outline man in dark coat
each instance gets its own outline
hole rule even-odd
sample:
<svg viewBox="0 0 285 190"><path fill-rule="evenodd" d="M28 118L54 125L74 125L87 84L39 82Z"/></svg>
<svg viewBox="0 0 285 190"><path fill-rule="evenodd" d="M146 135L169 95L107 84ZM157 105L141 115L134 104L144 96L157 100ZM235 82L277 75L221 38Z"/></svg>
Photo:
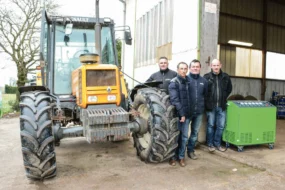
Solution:
<svg viewBox="0 0 285 190"><path fill-rule="evenodd" d="M211 64L212 71L204 75L204 77L208 82L208 92L206 97L205 104L207 116L207 144L210 152L212 152L216 149L220 151L224 151L225 149L221 147L221 142L223 131L225 126L226 114L226 103L228 97L232 91L232 85L231 80L228 74L224 73L221 69L222 65L218 59L214 59Z"/></svg>
<svg viewBox="0 0 285 190"><path fill-rule="evenodd" d="M204 110L204 97L206 96L208 89L208 87L206 79L200 76L200 74L201 64L199 60L195 59L190 63L189 67L190 71L187 77L188 77L190 84L189 92L190 100L190 115L191 129L191 133L188 142L187 149L187 153L188 157L194 160L198 159L194 152L195 143L196 143L198 135L202 121Z"/></svg>
<svg viewBox="0 0 285 190"><path fill-rule="evenodd" d="M190 99L189 92L189 82L187 76L186 77L188 70L188 65L184 62L180 62L177 67L178 76L172 79L169 85L169 90L170 100L171 104L175 106L179 119L178 124L178 128L180 132L180 134L178 138L178 146L176 150L176 154L175 157L170 160L170 165L174 166L176 165L176 161L178 158L180 166L184 167L185 165L185 151L188 138L188 133L190 118L190 104L189 97Z"/></svg>
<svg viewBox="0 0 285 190"><path fill-rule="evenodd" d="M169 62L168 64L168 59L165 57L160 57L159 62L159 71L152 74L146 81L146 82L161 81L162 81L162 84L160 84L159 83L158 88L163 89L167 91L168 91L168 87L171 79L172 79L177 76L177 73L174 71L168 68Z"/></svg>

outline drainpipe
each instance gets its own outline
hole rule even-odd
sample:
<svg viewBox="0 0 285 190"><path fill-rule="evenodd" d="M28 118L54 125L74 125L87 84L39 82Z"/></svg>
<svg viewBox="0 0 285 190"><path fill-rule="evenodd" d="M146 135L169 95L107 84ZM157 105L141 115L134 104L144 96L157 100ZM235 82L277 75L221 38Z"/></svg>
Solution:
<svg viewBox="0 0 285 190"><path fill-rule="evenodd" d="M136 17L137 13L136 15L137 11L137 0L135 0L135 10L134 23L134 27L133 32L134 30L133 35L134 33L133 37L134 35L133 42L134 47L133 50L133 73L132 77L135 78L135 70L134 65L136 60L135 58L136 54L134 53L136 53L135 48L136 50L136 37L135 39L136 35ZM134 86L134 80L132 80L132 89Z"/></svg>
<svg viewBox="0 0 285 190"><path fill-rule="evenodd" d="M121 65L124 72L125 70L124 71L125 66L124 68L125 58L125 43L122 43L121 58ZM126 0L122 1L124 0L118 0L124 4L124 8L123 13L124 11L123 26L127 25L126 24Z"/></svg>
<svg viewBox="0 0 285 190"><path fill-rule="evenodd" d="M197 51L198 49L197 55L197 59L201 61L200 52L200 46L201 42L200 38L201 34L200 36L201 29L201 25L202 13L202 5L201 1L198 1L198 25L197 30L198 28L198 33L196 34L198 34L197 38L198 36L197 45Z"/></svg>

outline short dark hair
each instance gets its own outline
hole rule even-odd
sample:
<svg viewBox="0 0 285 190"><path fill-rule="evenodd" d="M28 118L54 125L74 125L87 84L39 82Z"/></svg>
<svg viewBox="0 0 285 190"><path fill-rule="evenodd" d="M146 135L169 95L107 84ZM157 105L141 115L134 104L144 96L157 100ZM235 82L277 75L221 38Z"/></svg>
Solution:
<svg viewBox="0 0 285 190"><path fill-rule="evenodd" d="M199 60L198 59L194 59L190 62L189 67L191 67L191 63L197 63L197 61L200 65L201 68L201 64Z"/></svg>
<svg viewBox="0 0 285 190"><path fill-rule="evenodd" d="M177 69L179 69L179 66L182 64L184 64L188 67L187 63L183 62L179 62L177 66Z"/></svg>
<svg viewBox="0 0 285 190"><path fill-rule="evenodd" d="M159 58L159 60L164 59L166 59L168 62L168 58L164 56L163 56Z"/></svg>

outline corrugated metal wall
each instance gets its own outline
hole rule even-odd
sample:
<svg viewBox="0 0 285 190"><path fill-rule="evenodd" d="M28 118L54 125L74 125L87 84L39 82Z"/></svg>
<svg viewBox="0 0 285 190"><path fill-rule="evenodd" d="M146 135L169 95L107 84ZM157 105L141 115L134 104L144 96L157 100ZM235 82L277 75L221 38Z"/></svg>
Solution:
<svg viewBox="0 0 285 190"><path fill-rule="evenodd" d="M222 44L227 44L229 40L233 40L253 43L253 44L252 48L261 49L262 47L262 24L246 20L242 20L235 18L231 18L227 16L221 14L220 16L219 37L219 43Z"/></svg>
<svg viewBox="0 0 285 190"><path fill-rule="evenodd" d="M252 42L253 46L250 48L257 49L262 49L263 21L263 0L252 0L248 1L244 0L221 0L221 9L219 31L219 44L227 44L229 40L234 40L248 42ZM285 1L283 5L274 2L268 1L267 11L267 50L280 53L285 53Z"/></svg>
<svg viewBox="0 0 285 190"><path fill-rule="evenodd" d="M246 17L249 18L260 20L262 20L263 16L263 1L261 0L221 0L221 12L229 13L229 14Z"/></svg>
<svg viewBox="0 0 285 190"><path fill-rule="evenodd" d="M231 78L233 86L233 89L231 95L239 94L244 96L245 97L249 95L256 97L257 99L261 99L261 80L259 79L253 79L235 78Z"/></svg>
<svg viewBox="0 0 285 190"><path fill-rule="evenodd" d="M279 81L267 80L266 83L266 95L265 93L266 100L269 100L271 96L273 91L278 92L280 93L278 94L282 94L285 95L285 82L281 81Z"/></svg>
<svg viewBox="0 0 285 190"><path fill-rule="evenodd" d="M263 33L263 0L221 0L219 35L220 53L219 57L223 65L223 70L234 77L236 73L236 50L235 46L228 46L228 40L234 40L253 43L252 49L262 49ZM275 52L285 54L285 2L277 3L273 0L269 0L267 6L267 51ZM233 85L234 86L232 94L240 94L244 96L251 95L259 99L261 98L261 79L236 78L232 77ZM270 80L266 80L266 87L265 100L269 100L273 91L277 91L280 94L285 94L285 81ZM270 65L266 66L270 68Z"/></svg>
<svg viewBox="0 0 285 190"><path fill-rule="evenodd" d="M270 2L269 1L268 8L268 22L273 24L275 25L268 25L267 36L267 50L269 51L281 53L285 54L285 5L281 5L276 3Z"/></svg>
<svg viewBox="0 0 285 190"><path fill-rule="evenodd" d="M245 97L249 95L253 96L260 100L261 98L261 79L254 79L236 78L231 78L233 85L233 90L231 94L232 95L239 94L244 96ZM282 81L267 80L266 83L266 89L265 100L269 101L273 91L277 92L284 95L285 93L285 83Z"/></svg>
<svg viewBox="0 0 285 190"><path fill-rule="evenodd" d="M262 19L263 8L262 7L262 0L252 0L248 1L242 0L221 0L221 12L220 16L219 35L219 44L227 44L229 40L234 40L248 42L252 42L253 44L252 48L262 49L262 23L257 22L249 19L255 19L261 21ZM241 19L239 17L243 17L250 18L247 20ZM228 15L234 15L238 17L233 17Z"/></svg>
<svg viewBox="0 0 285 190"><path fill-rule="evenodd" d="M232 76L236 75L235 74L236 62L236 54L235 47L229 46L220 46L220 53L219 58L221 62L223 65L223 71L227 73Z"/></svg>

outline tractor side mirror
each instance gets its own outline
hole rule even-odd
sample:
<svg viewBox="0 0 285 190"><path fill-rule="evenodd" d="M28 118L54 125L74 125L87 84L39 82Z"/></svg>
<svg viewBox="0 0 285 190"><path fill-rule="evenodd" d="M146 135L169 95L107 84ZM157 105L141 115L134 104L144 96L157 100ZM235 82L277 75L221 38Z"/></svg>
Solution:
<svg viewBox="0 0 285 190"><path fill-rule="evenodd" d="M131 32L129 31L125 31L124 33L125 43L128 45L132 45L132 39Z"/></svg>
<svg viewBox="0 0 285 190"><path fill-rule="evenodd" d="M67 25L66 23L65 30L65 35L70 35L72 32L73 24L72 23L68 23Z"/></svg>

